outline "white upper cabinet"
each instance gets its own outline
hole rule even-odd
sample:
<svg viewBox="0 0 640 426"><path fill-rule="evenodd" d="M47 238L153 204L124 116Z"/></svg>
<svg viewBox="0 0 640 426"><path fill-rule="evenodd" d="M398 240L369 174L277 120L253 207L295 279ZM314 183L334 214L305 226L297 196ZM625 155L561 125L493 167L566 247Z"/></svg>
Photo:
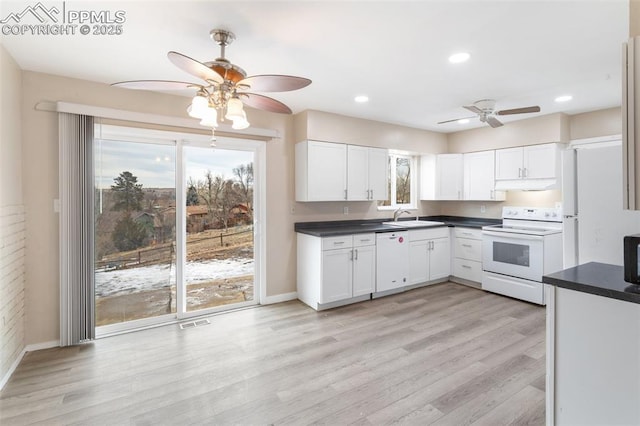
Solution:
<svg viewBox="0 0 640 426"><path fill-rule="evenodd" d="M516 147L518 148L501 149L495 151L495 180L518 179L522 178L523 158L523 147Z"/></svg>
<svg viewBox="0 0 640 426"><path fill-rule="evenodd" d="M296 201L346 201L347 183L347 145L343 144L314 141L305 141L295 144L295 183Z"/></svg>
<svg viewBox="0 0 640 426"><path fill-rule="evenodd" d="M557 148L556 144L547 144L543 145L537 145L524 147L523 152L523 159L524 177L528 179L535 179L556 178L557 172Z"/></svg>
<svg viewBox="0 0 640 426"><path fill-rule="evenodd" d="M501 201L505 200L505 193L502 191L495 191L495 150L470 153L465 153L463 161L464 165L464 173L463 171L464 182L463 186L464 190L464 200L490 200Z"/></svg>
<svg viewBox="0 0 640 426"><path fill-rule="evenodd" d="M388 169L389 165L389 153L387 149L375 148L368 148L369 152L369 188L371 192L371 200L385 200L389 198L388 189L388 177L389 173Z"/></svg>
<svg viewBox="0 0 640 426"><path fill-rule="evenodd" d="M347 200L351 201L366 200L383 200L388 198L387 187L388 150L384 149L351 145L347 145Z"/></svg>
<svg viewBox="0 0 640 426"><path fill-rule="evenodd" d="M296 201L364 201L383 200L388 198L387 180L388 176L388 153L386 149L317 141L305 141L295 144L295 185Z"/></svg>
<svg viewBox="0 0 640 426"><path fill-rule="evenodd" d="M559 174L559 165L560 147L555 143L496 150L495 161L495 169L496 189L506 190L511 189L550 189L558 187Z"/></svg>
<svg viewBox="0 0 640 426"><path fill-rule="evenodd" d="M494 175L494 151L486 151L468 154L449 154L425 155L421 157L421 187L420 192L422 200L464 200L501 201L505 199L505 192L496 192L494 186L495 182Z"/></svg>
<svg viewBox="0 0 640 426"><path fill-rule="evenodd" d="M435 196L437 200L461 200L463 195L463 154L441 154L436 156L436 185Z"/></svg>

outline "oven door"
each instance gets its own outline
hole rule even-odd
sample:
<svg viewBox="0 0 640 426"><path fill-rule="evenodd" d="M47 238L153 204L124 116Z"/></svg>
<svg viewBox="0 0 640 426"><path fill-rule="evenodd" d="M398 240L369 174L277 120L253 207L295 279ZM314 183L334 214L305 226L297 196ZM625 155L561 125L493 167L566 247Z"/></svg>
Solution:
<svg viewBox="0 0 640 426"><path fill-rule="evenodd" d="M510 233L506 232L482 230L483 258L483 270L500 274L541 282L543 273L543 236Z"/></svg>

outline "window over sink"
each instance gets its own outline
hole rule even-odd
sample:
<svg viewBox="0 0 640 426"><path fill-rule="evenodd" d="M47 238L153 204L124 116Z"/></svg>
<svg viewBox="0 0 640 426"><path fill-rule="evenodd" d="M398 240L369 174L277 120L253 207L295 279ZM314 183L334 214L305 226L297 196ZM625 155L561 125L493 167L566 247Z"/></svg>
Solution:
<svg viewBox="0 0 640 426"><path fill-rule="evenodd" d="M411 209L416 209L417 191L417 162L415 156L390 152L388 159L388 163L387 178L389 199L378 201L378 210L393 210L398 208Z"/></svg>

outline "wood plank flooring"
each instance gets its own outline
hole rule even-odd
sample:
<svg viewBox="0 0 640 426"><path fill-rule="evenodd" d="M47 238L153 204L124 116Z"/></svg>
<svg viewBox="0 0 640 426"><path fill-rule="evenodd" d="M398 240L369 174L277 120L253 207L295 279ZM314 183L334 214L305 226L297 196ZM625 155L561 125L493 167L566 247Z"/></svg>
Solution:
<svg viewBox="0 0 640 426"><path fill-rule="evenodd" d="M102 339L87 345L28 353L0 395L0 425L44 424L119 425L202 424L256 424L299 425L303 424L358 425L404 424L465 425L544 425L545 308L452 283L445 283L318 313L297 301L248 309L210 317L211 324L183 330L173 325Z"/></svg>

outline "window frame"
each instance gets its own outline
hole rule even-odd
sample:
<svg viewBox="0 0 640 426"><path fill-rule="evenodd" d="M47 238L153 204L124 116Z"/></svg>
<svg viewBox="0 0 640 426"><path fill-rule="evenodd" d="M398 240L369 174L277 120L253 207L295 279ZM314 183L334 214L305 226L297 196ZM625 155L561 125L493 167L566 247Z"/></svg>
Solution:
<svg viewBox="0 0 640 426"><path fill-rule="evenodd" d="M407 152L389 151L389 162L388 179L391 181L389 187L390 191L388 200L390 201L390 205L377 205L377 211L391 211L399 209L410 210L418 210L417 198L418 196L418 182L417 178L418 174L418 156ZM401 204L396 203L396 168L391 166L391 164L395 164L396 158L405 158L409 160L410 168L410 180L410 202Z"/></svg>

